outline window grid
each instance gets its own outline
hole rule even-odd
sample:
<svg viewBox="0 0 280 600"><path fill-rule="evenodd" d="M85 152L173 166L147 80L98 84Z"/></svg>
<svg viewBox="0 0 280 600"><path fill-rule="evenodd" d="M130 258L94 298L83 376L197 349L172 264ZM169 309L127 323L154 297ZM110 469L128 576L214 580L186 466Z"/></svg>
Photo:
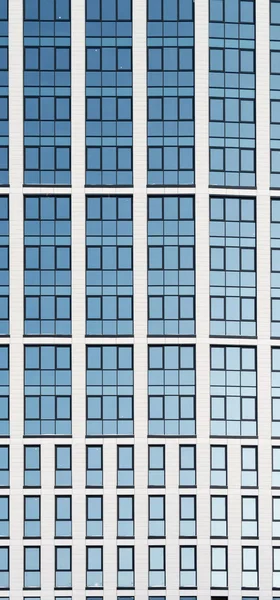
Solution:
<svg viewBox="0 0 280 600"><path fill-rule="evenodd" d="M0 196L0 336L5 336L9 335L9 200L8 196ZM1 84L0 87L0 132L1 130L1 104L2 100L1 95ZM6 3L2 2L0 6L0 17L1 15L1 8ZM1 155L1 134L0 136L0 157ZM0 182L1 180L1 159L0 161ZM0 82L1 80L1 68L0 70ZM0 29L1 27L1 18L0 20ZM1 46L0 48L0 56L1 54ZM1 34L0 36L0 43L1 41ZM1 57L0 59L0 65L1 63Z"/></svg>
<svg viewBox="0 0 280 600"><path fill-rule="evenodd" d="M0 346L0 437L5 436L9 436L10 432L9 411L10 413L9 402L9 346Z"/></svg>
<svg viewBox="0 0 280 600"><path fill-rule="evenodd" d="M210 334L216 336L232 336L255 337L257 332L256 327L256 228L255 199L238 197L212 197L210 199Z"/></svg>
<svg viewBox="0 0 280 600"><path fill-rule="evenodd" d="M69 196L25 196L24 201L24 291L25 335L41 335L48 336L53 335L66 336L71 335L71 201Z"/></svg>
<svg viewBox="0 0 280 600"><path fill-rule="evenodd" d="M211 436L244 437L255 437L257 433L257 363L256 348L250 347L231 347L211 346Z"/></svg>
<svg viewBox="0 0 280 600"><path fill-rule="evenodd" d="M280 269L279 265L280 253L280 198L271 198L271 272L271 280L270 284L271 288L271 337L276 338L280 337Z"/></svg>
<svg viewBox="0 0 280 600"><path fill-rule="evenodd" d="M113 435L132 436L133 434L133 346L123 346L87 346L87 436Z"/></svg>
<svg viewBox="0 0 280 600"><path fill-rule="evenodd" d="M279 2L276 0L270 0L270 184L272 188L277 188L280 184L280 127L279 110L280 104L279 61L280 51L279 28L280 23Z"/></svg>
<svg viewBox="0 0 280 600"><path fill-rule="evenodd" d="M109 6L105 0L93 3L87 0L86 5L86 186L108 186L112 185L127 186L132 185L133 170L132 161L132 147L133 141L132 118L132 1L122 2L118 0L112 0Z"/></svg>
<svg viewBox="0 0 280 600"><path fill-rule="evenodd" d="M2 0L0 7L0 186L5 186L9 184L9 99L8 48L8 0Z"/></svg>
<svg viewBox="0 0 280 600"><path fill-rule="evenodd" d="M194 6L192 0L177 0L173 2L155 2L148 0L147 33L147 56L148 136L147 142L148 150L148 185L181 186L194 185Z"/></svg>
<svg viewBox="0 0 280 600"><path fill-rule="evenodd" d="M148 335L185 335L195 335L195 237L194 196L149 196L148 202Z"/></svg>
<svg viewBox="0 0 280 600"><path fill-rule="evenodd" d="M132 196L113 196L87 196L86 201L87 210L86 217L86 334L92 336L98 336L102 335L111 336L126 336L133 335L133 223Z"/></svg>
<svg viewBox="0 0 280 600"><path fill-rule="evenodd" d="M210 0L209 59L209 127L210 165L210 185L224 187L255 187L256 181L255 171L256 165L255 97L256 93L255 70L255 0L233 0L229 3L218 2Z"/></svg>
<svg viewBox="0 0 280 600"><path fill-rule="evenodd" d="M29 185L71 185L71 53L70 4L69 0L63 0L51 3L31 2L24 0L24 184Z"/></svg>

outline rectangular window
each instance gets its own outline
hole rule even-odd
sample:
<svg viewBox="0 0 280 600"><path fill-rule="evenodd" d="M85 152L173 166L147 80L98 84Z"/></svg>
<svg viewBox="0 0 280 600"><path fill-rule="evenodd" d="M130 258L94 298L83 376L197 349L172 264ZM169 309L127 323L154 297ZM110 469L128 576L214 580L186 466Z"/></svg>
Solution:
<svg viewBox="0 0 280 600"><path fill-rule="evenodd" d="M256 139L256 123L255 104L256 100L255 31L255 0L231 0L229 9L225 3L214 0L210 0L209 47L209 136L210 158L210 185L222 187L254 187L256 183L255 167Z"/></svg>
<svg viewBox="0 0 280 600"><path fill-rule="evenodd" d="M86 487L103 487L103 450L102 446L86 446Z"/></svg>
<svg viewBox="0 0 280 600"><path fill-rule="evenodd" d="M271 435L276 438L280 437L280 380L279 376L280 372L280 348L272 348L272 366L271 379L272 413L272 428Z"/></svg>
<svg viewBox="0 0 280 600"><path fill-rule="evenodd" d="M275 488L280 488L280 447L273 447L272 450L272 487Z"/></svg>
<svg viewBox="0 0 280 600"><path fill-rule="evenodd" d="M134 538L134 496L117 496L117 534L118 538Z"/></svg>
<svg viewBox="0 0 280 600"><path fill-rule="evenodd" d="M181 445L179 448L179 487L196 487L196 447L189 445Z"/></svg>
<svg viewBox="0 0 280 600"><path fill-rule="evenodd" d="M72 589L72 548L65 546L57 547L55 549L55 587L63 589Z"/></svg>
<svg viewBox="0 0 280 600"><path fill-rule="evenodd" d="M227 547L213 546L211 548L211 589L222 589L227 588L228 584L228 551Z"/></svg>
<svg viewBox="0 0 280 600"><path fill-rule="evenodd" d="M41 496L24 496L24 538L41 538Z"/></svg>
<svg viewBox="0 0 280 600"><path fill-rule="evenodd" d="M103 548L96 546L92 547L86 546L86 587L90 589L93 588L103 588Z"/></svg>
<svg viewBox="0 0 280 600"><path fill-rule="evenodd" d="M258 588L259 584L258 577L258 547L242 547L242 587L250 589Z"/></svg>
<svg viewBox="0 0 280 600"><path fill-rule="evenodd" d="M24 0L24 162L24 184L29 185L60 185L69 186L71 182L71 31L70 2L66 0L54 3L41 3Z"/></svg>
<svg viewBox="0 0 280 600"><path fill-rule="evenodd" d="M241 487L247 488L254 487L258 487L258 447L243 446L241 449Z"/></svg>
<svg viewBox="0 0 280 600"><path fill-rule="evenodd" d="M72 538L72 496L55 496L55 538Z"/></svg>
<svg viewBox="0 0 280 600"><path fill-rule="evenodd" d="M148 487L165 487L165 446L155 445L150 445L148 448Z"/></svg>
<svg viewBox="0 0 280 600"><path fill-rule="evenodd" d="M233 437L251 437L257 435L257 385L256 348L248 347L231 347L211 346L211 435L220 437L222 436Z"/></svg>
<svg viewBox="0 0 280 600"><path fill-rule="evenodd" d="M220 197L210 196L210 334L216 336L237 336L252 337L256 335L256 198L226 197Z"/></svg>
<svg viewBox="0 0 280 600"><path fill-rule="evenodd" d="M110 4L105 0L93 3L89 0L86 0L86 186L131 186L133 173L132 160L133 132L132 99L132 5L131 1L119 2L115 0L110 0Z"/></svg>
<svg viewBox="0 0 280 600"><path fill-rule="evenodd" d="M25 445L24 448L24 487L30 487L34 488L41 487L41 446L33 446Z"/></svg>
<svg viewBox="0 0 280 600"><path fill-rule="evenodd" d="M196 561L197 563L196 554L196 546L180 546L180 588L196 588L197 584L197 570Z"/></svg>
<svg viewBox="0 0 280 600"><path fill-rule="evenodd" d="M127 488L134 487L134 446L117 446L117 486Z"/></svg>
<svg viewBox="0 0 280 600"><path fill-rule="evenodd" d="M227 496L216 496L212 495L210 499L211 505L211 538L227 538L228 534L228 517Z"/></svg>
<svg viewBox="0 0 280 600"><path fill-rule="evenodd" d="M7 186L9 183L9 89L8 56L8 41L9 37L8 26L8 0L2 0L0 7L0 44L1 48L0 57L0 186Z"/></svg>
<svg viewBox="0 0 280 600"><path fill-rule="evenodd" d="M24 428L25 435L30 436L38 436L43 435L56 436L71 435L72 430L71 413L71 401L72 387L71 380L72 376L71 371L71 346L35 346L25 346L25 404L24 411L25 415Z"/></svg>
<svg viewBox="0 0 280 600"><path fill-rule="evenodd" d="M132 196L113 196L87 196L86 201L86 334L92 336L128 336L133 335L133 203Z"/></svg>
<svg viewBox="0 0 280 600"><path fill-rule="evenodd" d="M280 120L279 116L280 98L279 69L279 64L278 64L280 53L279 35L280 17L278 0L271 0L270 3L270 182L271 188L278 188L280 183L280 166L279 162L280 140L280 135L279 128Z"/></svg>
<svg viewBox="0 0 280 600"><path fill-rule="evenodd" d="M55 446L55 487L72 487L72 446Z"/></svg>
<svg viewBox="0 0 280 600"><path fill-rule="evenodd" d="M150 495L148 498L148 520L149 518L148 527L148 534L149 538L162 538L166 536L165 527L165 496L158 496Z"/></svg>
<svg viewBox="0 0 280 600"><path fill-rule="evenodd" d="M195 334L195 235L194 196L148 196L148 331L149 335L160 336L182 335L186 336Z"/></svg>
<svg viewBox="0 0 280 600"><path fill-rule="evenodd" d="M187 496L180 496L179 501L179 505L180 525L179 534L181 538L196 538L196 496Z"/></svg>
<svg viewBox="0 0 280 600"><path fill-rule="evenodd" d="M41 585L41 547L24 547L24 589L40 589Z"/></svg>
<svg viewBox="0 0 280 600"><path fill-rule="evenodd" d="M149 578L148 582L149 588L158 588L158 589L166 587L166 578L165 555L165 546L149 546Z"/></svg>
<svg viewBox="0 0 280 600"><path fill-rule="evenodd" d="M280 198L271 198L271 223L270 227L271 245L271 271L270 275L271 297L271 337L276 338L280 338L280 268L279 264L280 254ZM279 436L279 425L273 423L272 427L277 429ZM275 367L272 368L278 372L279 368L276 359ZM273 421L280 418L274 415ZM273 349L272 352L277 354L277 349ZM280 166L278 177L280 178ZM272 435L276 435L278 434L273 432ZM279 103L279 111L280 109L280 101ZM279 88L279 95L280 93L280 86ZM280 121L278 126L280 126Z"/></svg>
<svg viewBox="0 0 280 600"><path fill-rule="evenodd" d="M280 497L273 497L272 500L272 537L276 539L280 538Z"/></svg>
<svg viewBox="0 0 280 600"><path fill-rule="evenodd" d="M9 413L9 346L1 346L0 349L0 437L5 437L9 436L10 432ZM1 254L1 247L0 252ZM1 298L0 303L1 305Z"/></svg>
<svg viewBox="0 0 280 600"><path fill-rule="evenodd" d="M24 331L25 335L36 336L42 335L47 336L55 335L66 336L71 335L71 196L49 196L25 196L24 201L24 316L25 322Z"/></svg>
<svg viewBox="0 0 280 600"><path fill-rule="evenodd" d="M87 346L87 436L116 435L133 435L133 350L132 346Z"/></svg>
<svg viewBox="0 0 280 600"><path fill-rule="evenodd" d="M0 496L0 539L9 538L10 532L9 511L9 496Z"/></svg>
<svg viewBox="0 0 280 600"><path fill-rule="evenodd" d="M103 538L103 496L86 496L86 538Z"/></svg>
<svg viewBox="0 0 280 600"><path fill-rule="evenodd" d="M172 436L194 436L196 431L195 414L195 350L193 346L182 346L169 345L165 346L149 346L148 351L149 379L148 396L149 424L149 436L155 436L167 435Z"/></svg>
<svg viewBox="0 0 280 600"><path fill-rule="evenodd" d="M273 589L280 589L280 548L278 547L276 548L272 548L273 558Z"/></svg>
<svg viewBox="0 0 280 600"><path fill-rule="evenodd" d="M211 446L210 451L210 483L211 487L227 487L227 446Z"/></svg>
<svg viewBox="0 0 280 600"><path fill-rule="evenodd" d="M127 589L134 588L135 584L134 563L134 547L126 546L119 546L117 549L117 585L118 589Z"/></svg>
<svg viewBox="0 0 280 600"><path fill-rule="evenodd" d="M5 336L9 334L9 200L8 196L0 196L0 336ZM0 159L0 185L1 185L2 172L3 164ZM1 121L3 114L0 109L0 127L1 127ZM3 2L0 7L0 18L1 16L1 10L5 3ZM0 78L1 76L1 52L0 54ZM0 95L0 108L3 101L3 99ZM0 146L0 157L1 159L1 144ZM0 134L0 145L1 143L1 132ZM1 32L0 34L0 42L1 40ZM1 90L1 83L0 85L0 92ZM1 17L0 19L0 25L1 23Z"/></svg>
<svg viewBox="0 0 280 600"><path fill-rule="evenodd" d="M194 184L194 3L190 0L182 2L166 3L148 0L147 33L147 109L148 182L148 186L189 186Z"/></svg>
<svg viewBox="0 0 280 600"><path fill-rule="evenodd" d="M10 588L10 583L9 562L9 548L7 547L0 547L0 590L5 590Z"/></svg>
<svg viewBox="0 0 280 600"><path fill-rule="evenodd" d="M242 526L242 538L258 538L258 498L249 496L242 496L241 501Z"/></svg>

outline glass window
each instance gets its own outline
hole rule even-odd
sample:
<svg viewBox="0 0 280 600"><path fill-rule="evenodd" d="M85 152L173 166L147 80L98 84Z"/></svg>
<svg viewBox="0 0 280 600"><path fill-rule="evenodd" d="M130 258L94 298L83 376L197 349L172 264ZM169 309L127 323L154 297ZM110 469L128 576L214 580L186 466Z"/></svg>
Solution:
<svg viewBox="0 0 280 600"><path fill-rule="evenodd" d="M258 487L258 451L257 447L243 446L241 449L241 487Z"/></svg>
<svg viewBox="0 0 280 600"><path fill-rule="evenodd" d="M179 448L179 487L196 487L196 447L189 445L181 445Z"/></svg>
<svg viewBox="0 0 280 600"><path fill-rule="evenodd" d="M270 184L273 189L279 187L280 178L279 155L280 146L279 135L279 125L280 121L279 117L280 97L279 74L279 52L280 48L278 35L280 22L279 13L279 5L278 0L271 0L270 5L270 148L271 152L270 159Z"/></svg>
<svg viewBox="0 0 280 600"><path fill-rule="evenodd" d="M280 487L280 447L273 447L272 450L272 487L276 488Z"/></svg>
<svg viewBox="0 0 280 600"><path fill-rule="evenodd" d="M248 347L229 347L211 346L211 436L235 436L251 437L257 435L257 387L256 356L256 348Z"/></svg>
<svg viewBox="0 0 280 600"><path fill-rule="evenodd" d="M216 197L210 196L210 334L216 336L256 336L256 203L255 198L229 197Z"/></svg>
<svg viewBox="0 0 280 600"><path fill-rule="evenodd" d="M55 538L72 538L72 496L55 496Z"/></svg>
<svg viewBox="0 0 280 600"><path fill-rule="evenodd" d="M2 0L0 10L0 44L1 48L0 57L0 186L7 186L9 183L9 106L9 91L8 58L8 38L9 34L8 29L8 4L7 0Z"/></svg>
<svg viewBox="0 0 280 600"><path fill-rule="evenodd" d="M67 336L71 334L71 200L69 196L24 196L24 310L25 326L24 331L26 335L59 335Z"/></svg>
<svg viewBox="0 0 280 600"><path fill-rule="evenodd" d="M103 496L86 496L86 534L87 538L103 538Z"/></svg>
<svg viewBox="0 0 280 600"><path fill-rule="evenodd" d="M1 346L0 349L0 436L8 437L10 433L9 414L9 350L8 346ZM1 247L0 250L1 253ZM1 304L1 298L0 301Z"/></svg>
<svg viewBox="0 0 280 600"><path fill-rule="evenodd" d="M255 170L256 124L255 108L256 96L255 55L255 19L254 0L232 0L228 3L210 0L209 48L209 136L210 158L210 185L224 187L254 187L256 182Z"/></svg>
<svg viewBox="0 0 280 600"><path fill-rule="evenodd" d="M180 588L196 588L197 584L196 559L196 546L180 546Z"/></svg>
<svg viewBox="0 0 280 600"><path fill-rule="evenodd" d="M117 498L117 534L118 538L130 538L134 537L134 496L120 496L120 494Z"/></svg>
<svg viewBox="0 0 280 600"><path fill-rule="evenodd" d="M55 588L70 589L72 586L72 548L67 546L56 546L55 549Z"/></svg>
<svg viewBox="0 0 280 600"><path fill-rule="evenodd" d="M211 446L210 451L210 483L211 487L227 487L227 446Z"/></svg>
<svg viewBox="0 0 280 600"><path fill-rule="evenodd" d="M275 538L280 538L280 497L273 497L272 500L272 537Z"/></svg>
<svg viewBox="0 0 280 600"><path fill-rule="evenodd" d="M148 0L147 44L148 48L147 77L147 103L148 137L147 141L148 149L148 185L165 186L186 186L194 184L194 8L192 0L186 0L182 3L174 2L171 8L170 3L156 2Z"/></svg>
<svg viewBox="0 0 280 600"><path fill-rule="evenodd" d="M149 538L158 538L165 537L165 496L160 496L150 495L148 498L148 520L149 518L148 527L148 534Z"/></svg>
<svg viewBox="0 0 280 600"><path fill-rule="evenodd" d="M127 546L119 547L117 549L117 566L118 570L117 575L117 585L118 589L134 588L135 583L134 564L134 547Z"/></svg>
<svg viewBox="0 0 280 600"><path fill-rule="evenodd" d="M258 580L258 547L242 547L242 587L251 589L258 588L259 583Z"/></svg>
<svg viewBox="0 0 280 600"><path fill-rule="evenodd" d="M24 538L41 538L41 496L24 496Z"/></svg>
<svg viewBox="0 0 280 600"><path fill-rule="evenodd" d="M86 446L86 487L103 487L103 450L102 446Z"/></svg>
<svg viewBox="0 0 280 600"><path fill-rule="evenodd" d="M273 558L273 588L276 589L280 589L280 548L272 548Z"/></svg>
<svg viewBox="0 0 280 600"><path fill-rule="evenodd" d="M41 450L40 446L35 446L26 445L24 448L24 487L41 487Z"/></svg>
<svg viewBox="0 0 280 600"><path fill-rule="evenodd" d="M91 346L87 348L87 436L113 435L133 435L133 348L130 346Z"/></svg>
<svg viewBox="0 0 280 600"><path fill-rule="evenodd" d="M150 445L148 448L148 487L165 487L165 446L155 445Z"/></svg>
<svg viewBox="0 0 280 600"><path fill-rule="evenodd" d="M149 395L149 436L167 435L172 436L174 435L191 436L195 435L196 428L195 419L195 350L193 346L177 346L170 345L166 346L149 346L148 350L149 364L149 387L148 391Z"/></svg>
<svg viewBox="0 0 280 600"><path fill-rule="evenodd" d="M9 334L9 200L8 196L0 196L0 336L4 336ZM1 121L4 115L1 109L4 100L0 95L0 128L1 126ZM3 162L0 161L0 186L2 177L4 178L2 168L3 170ZM0 158L1 160L1 132L0 134ZM0 58L0 79L1 77L1 56ZM4 23L0 21L2 27ZM0 42L1 40L1 31L0 33ZM1 91L1 82L0 84L0 93Z"/></svg>
<svg viewBox="0 0 280 600"><path fill-rule="evenodd" d="M180 529L179 537L186 538L192 538L196 537L196 496L180 496L179 499Z"/></svg>
<svg viewBox="0 0 280 600"><path fill-rule="evenodd" d="M132 185L132 145L133 141L132 100L132 6L130 1L120 2L116 0L110 0L110 4L105 0L96 3L86 0L86 186L127 186Z"/></svg>
<svg viewBox="0 0 280 600"><path fill-rule="evenodd" d="M9 589L10 585L9 564L9 548L7 547L0 547L0 590L4 589L2 590Z"/></svg>
<svg viewBox="0 0 280 600"><path fill-rule="evenodd" d="M211 537L216 538L226 538L228 534L228 517L227 500L227 496L216 496L212 495L210 499L211 505Z"/></svg>
<svg viewBox="0 0 280 600"><path fill-rule="evenodd" d="M117 487L134 487L134 446L117 446Z"/></svg>
<svg viewBox="0 0 280 600"><path fill-rule="evenodd" d="M280 372L280 348L272 348L272 360L271 385L272 407L272 431L271 433L272 437L280 437L280 380L279 376Z"/></svg>
<svg viewBox="0 0 280 600"><path fill-rule="evenodd" d="M10 532L9 533L10 528L9 517L9 496L0 496L0 539L9 538Z"/></svg>
<svg viewBox="0 0 280 600"><path fill-rule="evenodd" d="M271 337L280 338L280 268L279 264L280 250L280 198L271 198L271 226L270 230L271 234L271 272L270 276L271 294ZM279 425L275 422L280 418L273 414L272 435L279 435ZM273 366L273 370L279 370L277 363ZM277 349L275 348L271 351L277 355ZM276 390L273 390L276 392L276 396L278 395ZM279 103L279 111L280 109L280 101ZM279 171L278 177L279 179L280 172ZM276 429L276 433L274 433L274 429ZM276 397L276 402L279 400ZM272 377L275 376L273 372ZM280 123L277 127L280 127Z"/></svg>
<svg viewBox="0 0 280 600"><path fill-rule="evenodd" d="M55 3L48 4L24 0L24 152L24 184L29 185L70 185L71 181L71 73L71 63L70 59L71 39L70 6L69 0L61 0Z"/></svg>
<svg viewBox="0 0 280 600"><path fill-rule="evenodd" d="M219 589L227 588L228 584L228 568L227 563L228 559L227 554L227 547L215 546L211 546L211 588L221 588Z"/></svg>
<svg viewBox="0 0 280 600"><path fill-rule="evenodd" d="M156 336L167 335L195 335L195 237L194 196L148 196L148 334Z"/></svg>
<svg viewBox="0 0 280 600"><path fill-rule="evenodd" d="M72 446L55 446L55 487L72 487Z"/></svg>
<svg viewBox="0 0 280 600"><path fill-rule="evenodd" d="M242 538L254 538L258 537L258 498L249 496L242 496L241 501L242 525Z"/></svg>
<svg viewBox="0 0 280 600"><path fill-rule="evenodd" d="M149 546L149 583L148 581L149 588L165 588L166 585L165 548L164 546Z"/></svg>
<svg viewBox="0 0 280 600"><path fill-rule="evenodd" d="M72 430L71 423L71 395L72 391L71 376L71 350L70 346L35 346L25 346L25 412L24 433L28 436L53 435L70 435Z"/></svg>
<svg viewBox="0 0 280 600"><path fill-rule="evenodd" d="M91 336L112 335L124 336L133 335L133 215L132 196L113 196L88 196L86 200L87 211L86 216L86 333Z"/></svg>
<svg viewBox="0 0 280 600"><path fill-rule="evenodd" d="M39 589L41 586L41 571L40 573L41 565L41 547L24 547L24 588L26 589L30 588L35 589Z"/></svg>
<svg viewBox="0 0 280 600"><path fill-rule="evenodd" d="M88 546L86 549L86 588L103 588L103 548L98 546L90 547Z"/></svg>

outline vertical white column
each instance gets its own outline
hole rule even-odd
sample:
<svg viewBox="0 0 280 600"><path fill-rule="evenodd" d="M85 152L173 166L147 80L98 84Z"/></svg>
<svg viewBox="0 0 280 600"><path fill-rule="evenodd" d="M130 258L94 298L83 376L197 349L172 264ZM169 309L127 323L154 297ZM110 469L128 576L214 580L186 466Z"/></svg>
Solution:
<svg viewBox="0 0 280 600"><path fill-rule="evenodd" d="M259 567L260 600L264 600L271 595L272 581L271 521L272 517L271 486L271 376L270 317L270 174L270 57L270 2L256 2L256 87L257 157L257 290L258 342L258 415L259 455Z"/></svg>
<svg viewBox="0 0 280 600"><path fill-rule="evenodd" d="M72 576L73 596L80 597L84 596L86 563L85 538L86 501L85 496L85 445L86 361L85 334L85 195L84 191L85 175L85 3L74 0L72 4L71 24L72 68L72 232L72 434L73 438L72 447L73 488L72 505L73 530L72 553Z"/></svg>
<svg viewBox="0 0 280 600"><path fill-rule="evenodd" d="M146 1L133 0L133 121L134 191L133 202L134 234L134 380L134 421L135 443L135 563L136 581L135 600L142 600L147 593L148 575L147 523L148 517L147 480L148 463L147 458L147 294L147 197L146 192L147 170L147 152L146 148L147 130L146 69Z"/></svg>
<svg viewBox="0 0 280 600"><path fill-rule="evenodd" d="M10 346L10 490L10 511L12 515L10 529L10 579L11 597L16 599L22 597L23 575L23 548L22 540L23 506L22 492L23 476L23 450L22 446L23 424L23 342L22 338L23 328L23 202L22 191L23 169L23 103L22 72L23 58L22 35L22 3L15 0L10 0L9 5L9 135L10 193L9 199L10 217L10 333L11 337Z"/></svg>
<svg viewBox="0 0 280 600"><path fill-rule="evenodd" d="M208 341L209 333L209 206L208 183L209 174L208 127L208 3L203 0L197 0L194 4L195 10L195 110L196 134L195 141L196 171L195 175L196 185L195 211L196 225L196 331L197 335L196 352L196 387L197 451L197 513L198 517L197 526L197 555L198 595L202 598L209 596L210 580L210 505L209 501L210 469L210 457L209 434L210 423L209 376L209 345Z"/></svg>

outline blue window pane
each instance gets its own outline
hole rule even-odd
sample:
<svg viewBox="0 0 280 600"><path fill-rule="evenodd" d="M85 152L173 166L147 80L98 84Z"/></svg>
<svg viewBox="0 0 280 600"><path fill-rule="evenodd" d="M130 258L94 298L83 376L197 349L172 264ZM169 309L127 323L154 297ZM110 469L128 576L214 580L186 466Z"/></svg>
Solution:
<svg viewBox="0 0 280 600"><path fill-rule="evenodd" d="M194 200L193 196L149 196L148 202L148 335L182 335L186 336L195 334L195 256L194 247L195 243Z"/></svg>
<svg viewBox="0 0 280 600"><path fill-rule="evenodd" d="M280 121L279 117L280 113L280 97L279 62L280 52L279 29L280 24L279 11L279 1L271 0L270 5L270 76L270 145L271 153L270 176L270 183L272 188L276 188L279 187L280 181L280 165L279 161L280 153ZM277 310L277 303L273 303L272 310Z"/></svg>
<svg viewBox="0 0 280 600"><path fill-rule="evenodd" d="M9 589L10 585L9 563L9 548L5 547L1 547L0 550L0 590L7 589Z"/></svg>
<svg viewBox="0 0 280 600"><path fill-rule="evenodd" d="M161 2L153 0L148 0L148 16L147 33L148 55L148 100L148 185L163 185L168 186L181 185L186 186L194 184L194 5L192 0L185 0L181 2Z"/></svg>
<svg viewBox="0 0 280 600"><path fill-rule="evenodd" d="M35 347L25 346L25 418L24 429L25 435L31 436L42 435L71 435L71 359L69 346L37 346ZM38 354L39 362L36 360L32 362L33 357L37 358Z"/></svg>
<svg viewBox="0 0 280 600"><path fill-rule="evenodd" d="M255 149L256 143L255 120L255 14L253 1L233 0L227 4L218 0L210 0L209 61L209 135L210 157L210 185L224 187L255 187Z"/></svg>
<svg viewBox="0 0 280 600"><path fill-rule="evenodd" d="M131 4L130 0L102 0L95 2L87 0L86 5L86 186L108 186L112 185L127 186L132 185L132 38L132 23Z"/></svg>
<svg viewBox="0 0 280 600"><path fill-rule="evenodd" d="M128 196L88 196L87 202L86 240L87 250L86 272L87 317L87 335L96 336L105 335L109 336L116 335L128 336L133 334L133 230L132 197Z"/></svg>
<svg viewBox="0 0 280 600"><path fill-rule="evenodd" d="M280 337L280 265L279 261L280 255L280 198L272 198L271 201L271 336L276 338Z"/></svg>
<svg viewBox="0 0 280 600"><path fill-rule="evenodd" d="M70 52L71 39L70 24L70 5L69 0L57 0L51 3L37 2L33 0L24 0L24 183L28 185L71 185L71 160L70 156L71 140L71 117L70 110L71 88L71 75Z"/></svg>
<svg viewBox="0 0 280 600"><path fill-rule="evenodd" d="M25 218L24 222L25 266L24 280L25 302L25 335L62 335L66 336L71 334L71 200L69 196L42 196L38 197L26 196L24 200Z"/></svg>
<svg viewBox="0 0 280 600"><path fill-rule="evenodd" d="M9 201L8 196L0 196L0 336L4 336L9 334ZM0 114L1 116L1 109ZM1 166L1 159L0 164Z"/></svg>
<svg viewBox="0 0 280 600"><path fill-rule="evenodd" d="M0 186L5 186L9 184L9 160L8 156L9 152L9 125L8 102L9 89L8 78L8 4L6 0L2 0L0 10ZM0 235L3 235L2 231ZM0 329L0 335L2 333Z"/></svg>
<svg viewBox="0 0 280 600"><path fill-rule="evenodd" d="M9 420L9 348L6 346L0 346L0 436L9 436L10 431Z"/></svg>

